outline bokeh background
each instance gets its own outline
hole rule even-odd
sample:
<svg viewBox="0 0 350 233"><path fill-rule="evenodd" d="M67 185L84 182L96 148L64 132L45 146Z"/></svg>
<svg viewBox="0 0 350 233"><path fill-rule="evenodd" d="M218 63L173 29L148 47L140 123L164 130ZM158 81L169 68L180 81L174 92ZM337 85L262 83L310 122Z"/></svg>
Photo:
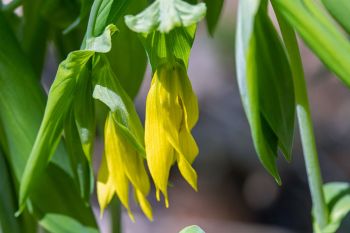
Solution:
<svg viewBox="0 0 350 233"><path fill-rule="evenodd" d="M200 119L193 132L201 152L194 164L199 176L199 191L195 192L183 180L176 168L171 171L171 188L169 188L170 208L166 209L163 204L155 201L154 190L150 197L154 212L154 222L149 222L135 205L132 209L136 216L136 224L131 221L123 209L122 216L122 227L124 233L175 233L187 225L198 224L208 233L226 233L230 232L243 233L311 233L311 202L298 132L295 136L294 157L290 164L279 158L278 165L283 182L282 186L278 186L262 167L253 148L250 132L240 99L235 74L234 48L237 1L227 0L214 37L210 37L207 33L205 23L200 23L192 52L189 68L189 75L199 100L200 110ZM305 69L320 161L325 182L336 181L350 181L350 91L327 70L302 42L300 42L301 51ZM148 69L141 89L136 99L136 105L142 119L144 119L145 101L151 78L150 68ZM53 50L47 57L44 75L44 86L49 86L59 63L55 59ZM103 232L110 232L110 223L115 220L108 211L102 219L99 218L99 207L94 199L94 209ZM96 149L96 168L97 170L102 148L102 142L99 138ZM346 221L339 232L346 233L350 232L350 223Z"/></svg>

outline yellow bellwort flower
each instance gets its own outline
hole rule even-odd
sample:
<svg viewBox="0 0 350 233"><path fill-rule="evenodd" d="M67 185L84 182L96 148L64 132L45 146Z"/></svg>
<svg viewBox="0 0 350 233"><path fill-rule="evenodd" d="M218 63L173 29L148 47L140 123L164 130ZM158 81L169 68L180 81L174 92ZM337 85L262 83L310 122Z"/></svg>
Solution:
<svg viewBox="0 0 350 233"><path fill-rule="evenodd" d="M113 119L113 113L109 113L106 120L105 129L105 155L101 163L98 176L97 189L98 199L100 206L102 215L104 209L112 199L115 192L119 198L122 205L126 208L131 219L134 221L134 217L130 209L129 202L129 183L131 183L134 189L136 199L144 213L152 221L152 210L150 205L146 198L150 190L150 182L145 168L143 159L124 136Z"/></svg>
<svg viewBox="0 0 350 233"><path fill-rule="evenodd" d="M168 180L170 169L173 163L177 162L179 170L186 181L197 191L197 174L191 165L198 154L198 147L191 133L191 131L198 119L198 103L185 69L180 63L166 63L161 65L157 68L152 80L151 86L147 97L146 104L145 139L147 161L150 172L155 184L157 192L157 200L160 201L160 191L164 195L166 208L169 206L167 190Z"/></svg>

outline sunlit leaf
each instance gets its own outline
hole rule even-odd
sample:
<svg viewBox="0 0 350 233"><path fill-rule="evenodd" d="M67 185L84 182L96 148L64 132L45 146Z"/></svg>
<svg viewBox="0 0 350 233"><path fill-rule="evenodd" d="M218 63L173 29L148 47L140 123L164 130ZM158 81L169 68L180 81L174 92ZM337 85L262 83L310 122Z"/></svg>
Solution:
<svg viewBox="0 0 350 233"><path fill-rule="evenodd" d="M350 10L350 1L346 0L336 0L338 1L332 0L322 0L322 1L324 5L334 18L339 22L348 33L350 33L350 18L349 14Z"/></svg>
<svg viewBox="0 0 350 233"><path fill-rule="evenodd" d="M272 0L274 4L274 9L280 13L296 31L300 34L302 38L310 48L321 60L331 71L333 71L349 88L350 84L350 43L346 36L339 31L336 25L323 11L317 4L316 2L307 0L295 0L291 1L279 0Z"/></svg>
<svg viewBox="0 0 350 233"><path fill-rule="evenodd" d="M242 101L251 129L254 145L260 159L265 168L273 175L278 183L280 183L280 178L276 166L276 160L279 147L288 161L291 159L291 152L293 139L295 114L294 92L291 72L288 61L279 37L272 24L267 14L266 2L257 0L242 0L239 5L238 16L238 24L236 42L236 60L238 83Z"/></svg>
<svg viewBox="0 0 350 233"><path fill-rule="evenodd" d="M35 184L41 175L47 165L47 163L53 154L61 138L64 121L71 106L75 91L77 79L81 78L85 78L83 70L86 69L86 64L94 52L90 51L75 51L70 54L66 60L61 63L58 69L55 80L50 89L47 105L45 111L44 117L42 122L30 156L25 169L20 188L20 205L23 206L30 192L30 190Z"/></svg>

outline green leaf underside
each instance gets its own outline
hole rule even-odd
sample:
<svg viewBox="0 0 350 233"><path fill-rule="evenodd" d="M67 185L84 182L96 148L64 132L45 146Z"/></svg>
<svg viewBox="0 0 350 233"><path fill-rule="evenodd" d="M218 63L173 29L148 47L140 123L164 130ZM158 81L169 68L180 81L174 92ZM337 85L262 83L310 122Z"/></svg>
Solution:
<svg viewBox="0 0 350 233"><path fill-rule="evenodd" d="M336 0L338 1L332 0L322 0L322 1L324 5L333 17L335 19L336 19L339 24L350 34L350 19L349 15L350 9L350 1L346 0Z"/></svg>
<svg viewBox="0 0 350 233"><path fill-rule="evenodd" d="M272 0L276 9L286 19L291 26L293 26L313 52L317 55L326 66L332 71L350 88L350 43L345 35L340 32L337 27L314 1L304 0L285 1L283 0Z"/></svg>
<svg viewBox="0 0 350 233"><path fill-rule="evenodd" d="M2 110L0 112L0 119L6 138L6 142L1 141L2 146L6 149L6 157L9 163L9 167L16 185L15 189L18 190L18 185L21 178L33 144L42 118L45 102L45 98L44 93L39 84L35 73L26 59L26 55L22 53L15 39L0 13L0 24L1 44L6 44L6 46L0 46L0 105ZM91 209L85 206L79 194L75 189L67 156L63 148L59 146L57 153L43 172L33 188L28 201L31 213L38 219L40 224L46 228L49 232L66 233L81 232L80 229L71 228L70 231L62 231L60 226L65 225L76 224L81 225L98 232L95 220ZM54 217L55 213L66 217L64 221Z"/></svg>
<svg viewBox="0 0 350 233"><path fill-rule="evenodd" d="M287 160L291 160L291 154L294 131L295 111L294 92L291 72L287 58L280 40L266 12L266 2L255 0L242 0L239 5L237 34L236 43L236 57L239 88L243 104L251 129L254 145L260 159L265 168L273 175L278 183L280 183L280 178L276 166L276 160L279 147Z"/></svg>
<svg viewBox="0 0 350 233"><path fill-rule="evenodd" d="M179 232L180 233L205 233L199 226L194 225L186 227Z"/></svg>
<svg viewBox="0 0 350 233"><path fill-rule="evenodd" d="M317 233L335 233L340 226L342 221L350 211L350 184L342 182L331 182L333 183L328 183L323 186L325 197L326 202L328 206L329 214L329 223L324 229L320 229L317 224L317 222L314 222L314 227Z"/></svg>
<svg viewBox="0 0 350 233"><path fill-rule="evenodd" d="M102 54L94 57L93 66L93 74L94 86L93 97L98 100L102 102L113 112L113 116L119 128L123 134L141 155L145 156L144 144L143 139L144 133L142 125L138 116L135 109L133 102L123 89L109 64L107 57Z"/></svg>
<svg viewBox="0 0 350 233"><path fill-rule="evenodd" d="M168 33L172 30L177 27L186 27L191 26L195 24L204 18L206 11L206 7L204 3L199 3L196 5L192 5L182 0L155 0L152 4L139 14L135 16L130 16L132 15L125 16L125 21L128 27L132 30L139 33L151 33L155 31L158 31L162 33Z"/></svg>
<svg viewBox="0 0 350 233"><path fill-rule="evenodd" d="M213 36L220 17L221 12L223 8L224 2L224 0L204 0L205 3L207 7L206 19L207 23L207 27L209 32L211 36Z"/></svg>

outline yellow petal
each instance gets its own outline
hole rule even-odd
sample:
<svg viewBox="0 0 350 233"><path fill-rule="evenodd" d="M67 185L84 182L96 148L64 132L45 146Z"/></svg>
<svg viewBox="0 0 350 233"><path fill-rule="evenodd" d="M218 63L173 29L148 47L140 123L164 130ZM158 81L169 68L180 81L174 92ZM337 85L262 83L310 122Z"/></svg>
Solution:
<svg viewBox="0 0 350 233"><path fill-rule="evenodd" d="M193 128L196 123L197 123L199 114L197 97L193 91L191 83L185 69L182 65L178 64L176 64L174 70L174 75L176 80L178 80L179 91L178 95L180 96L183 106L185 117L186 126L189 131Z"/></svg>
<svg viewBox="0 0 350 233"><path fill-rule="evenodd" d="M163 194L165 198L166 203L168 202L167 187L170 168L174 160L174 150L168 141L162 123L162 115L161 108L162 110L161 102L159 94L159 81L156 73L153 78L150 90L147 97L146 104L145 136L145 140L147 160L148 165L150 172L155 184L157 190L160 190ZM157 201L161 198L157 195Z"/></svg>
<svg viewBox="0 0 350 233"><path fill-rule="evenodd" d="M135 191L137 200L140 205L141 208L144 213L149 220L152 221L153 219L152 210L151 206L146 198L141 191L140 191L136 189Z"/></svg>
<svg viewBox="0 0 350 233"><path fill-rule="evenodd" d="M118 136L115 131L115 127L113 117L111 113L109 113L106 120L105 131L105 152L107 164L108 169L111 177L117 194L120 200L123 205L128 211L130 218L133 219L132 213L131 213L128 201L129 187L129 182L126 175L124 169L124 165L120 155L126 153L125 148L123 144Z"/></svg>
<svg viewBox="0 0 350 233"><path fill-rule="evenodd" d="M97 185L97 196L100 207L100 217L102 218L104 210L110 202L115 192L114 186L110 175L109 174L106 162L106 159L104 155L103 155L101 163L98 174Z"/></svg>
<svg viewBox="0 0 350 233"><path fill-rule="evenodd" d="M193 168L183 155L178 154L178 167L180 172L185 179L191 186L196 192L197 190L197 175L194 169Z"/></svg>

